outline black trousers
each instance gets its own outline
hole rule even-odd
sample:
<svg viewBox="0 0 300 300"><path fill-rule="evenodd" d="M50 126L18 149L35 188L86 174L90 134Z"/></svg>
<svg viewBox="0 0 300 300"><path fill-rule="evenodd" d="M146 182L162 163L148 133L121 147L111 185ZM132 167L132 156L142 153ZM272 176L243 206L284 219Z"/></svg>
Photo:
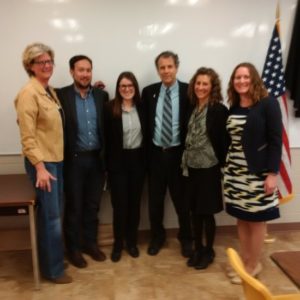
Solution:
<svg viewBox="0 0 300 300"><path fill-rule="evenodd" d="M145 158L143 157L143 153L141 149L134 149L130 150L123 150L123 157L124 159L122 167L116 171L108 171L109 180L113 212L113 223L114 243L114 247L120 250L123 246L124 241L128 247L136 246L138 235L138 228L140 220L140 207L145 175Z"/></svg>
<svg viewBox="0 0 300 300"><path fill-rule="evenodd" d="M64 173L65 187L65 200L64 223L65 243L68 251L80 251L82 247L97 244L98 226L98 215L104 180L104 175L102 168L101 161L99 157L99 153L94 151L90 152L80 152L71 157L67 157L65 161Z"/></svg>
<svg viewBox="0 0 300 300"><path fill-rule="evenodd" d="M183 193L183 181L182 170L180 166L181 163L182 151L181 147L175 147L164 150L161 148L153 145L151 153L149 171L149 212L151 231L151 239L154 241L161 242L165 240L166 236L165 230L163 225L164 211L164 204L167 188L169 189L169 192L177 214L179 227L178 238L181 242L192 240L191 227L191 223L189 211L189 205L187 201L185 201Z"/></svg>

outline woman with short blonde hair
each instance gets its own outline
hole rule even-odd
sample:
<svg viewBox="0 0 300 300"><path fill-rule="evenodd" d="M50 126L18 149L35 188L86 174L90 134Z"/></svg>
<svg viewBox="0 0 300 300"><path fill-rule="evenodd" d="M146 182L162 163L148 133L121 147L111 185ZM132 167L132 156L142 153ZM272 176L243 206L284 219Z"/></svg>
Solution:
<svg viewBox="0 0 300 300"><path fill-rule="evenodd" d="M23 53L23 65L30 78L28 83L22 88L16 97L15 104L20 132L22 148L22 151L25 158L25 168L36 190L37 202L37 217L39 260L41 272L44 277L55 283L71 283L73 279L64 272L64 254L61 223L61 218L63 203L63 179L62 175L63 159L63 127L62 110L54 89L50 87L48 83L53 73L54 61L54 51L49 47L41 43L35 43L27 46Z"/></svg>

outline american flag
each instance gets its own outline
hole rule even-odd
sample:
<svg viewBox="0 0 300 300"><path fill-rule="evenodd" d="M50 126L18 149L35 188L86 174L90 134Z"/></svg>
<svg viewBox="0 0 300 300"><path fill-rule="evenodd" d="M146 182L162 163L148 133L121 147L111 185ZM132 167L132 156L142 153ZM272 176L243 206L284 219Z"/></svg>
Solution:
<svg viewBox="0 0 300 300"><path fill-rule="evenodd" d="M263 70L262 78L266 87L268 90L269 94L278 100L281 108L283 128L282 139L283 143L282 148L282 155L280 167L278 188L280 201L282 203L289 201L293 198L291 176L291 159L288 134L288 112L285 82L282 58L282 53L280 39L277 24L276 24L273 31L266 58Z"/></svg>

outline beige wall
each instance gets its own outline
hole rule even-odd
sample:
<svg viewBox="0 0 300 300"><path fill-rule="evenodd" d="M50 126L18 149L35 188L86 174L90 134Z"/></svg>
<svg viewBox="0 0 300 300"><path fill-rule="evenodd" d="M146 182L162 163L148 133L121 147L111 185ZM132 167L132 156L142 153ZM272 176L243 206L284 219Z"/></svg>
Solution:
<svg viewBox="0 0 300 300"><path fill-rule="evenodd" d="M300 207L299 203L300 199L300 186L296 184L300 182L300 149L291 149L292 161L292 180L294 188L294 192L295 196L294 200L281 206L281 218L273 222L275 223L281 223L300 222ZM23 160L20 155L2 155L0 158L0 174L5 174L24 173ZM100 218L102 223L111 223L111 216L112 214L109 193L105 192L102 200ZM166 201L165 220L165 224L167 228L177 227L177 222L174 209L169 198ZM12 217L2 217L0 220L0 228L4 226L15 227L22 227L26 221L20 217L16 218ZM147 197L145 196L142 204L141 213L141 229L145 229L149 228L149 225L147 213ZM231 225L235 223L235 219L229 216L224 212L217 215L217 225ZM145 195L146 195L146 187L145 189Z"/></svg>

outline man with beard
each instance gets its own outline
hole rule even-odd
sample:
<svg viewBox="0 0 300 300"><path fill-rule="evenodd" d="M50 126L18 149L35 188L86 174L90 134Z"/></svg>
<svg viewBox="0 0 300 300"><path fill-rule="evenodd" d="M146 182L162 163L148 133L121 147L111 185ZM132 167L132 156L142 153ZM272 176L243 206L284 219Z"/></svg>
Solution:
<svg viewBox="0 0 300 300"><path fill-rule="evenodd" d="M105 260L105 255L98 247L97 239L98 233L98 214L104 179L104 159L103 106L104 102L108 100L108 94L100 89L91 87L92 73L92 60L88 57L84 55L76 55L70 59L69 63L71 75L74 81L72 85L57 90L57 94L63 107L65 123L65 150L64 173L65 195L65 209L64 222L65 244L69 261L75 266L79 268L84 268L88 265L82 254L83 252L91 256L94 260L99 261Z"/></svg>

